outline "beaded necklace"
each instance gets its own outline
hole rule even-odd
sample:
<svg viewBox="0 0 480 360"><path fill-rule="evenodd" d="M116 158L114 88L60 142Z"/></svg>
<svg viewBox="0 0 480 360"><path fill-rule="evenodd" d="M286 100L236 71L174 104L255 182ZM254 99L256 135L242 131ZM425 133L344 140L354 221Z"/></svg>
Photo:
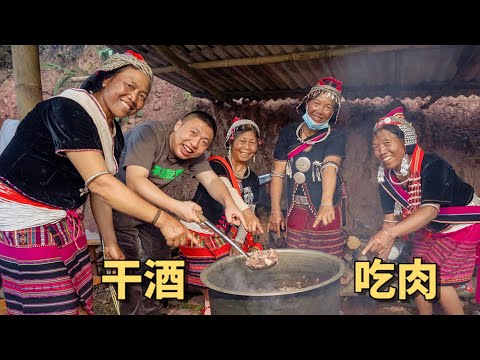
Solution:
<svg viewBox="0 0 480 360"><path fill-rule="evenodd" d="M250 175L250 169L248 165L246 167L247 173L246 175L240 174L236 172L231 159L231 156L228 156L228 159L231 165L232 169L233 172L236 178L240 180L243 180L249 177Z"/></svg>
<svg viewBox="0 0 480 360"><path fill-rule="evenodd" d="M389 179L394 185L400 185L404 184L410 180L410 177L409 177L404 180L399 182L395 182L392 178L391 174L392 170L390 169L389 173L388 171ZM402 174L397 174L397 176L399 176ZM394 170L395 174L397 173Z"/></svg>

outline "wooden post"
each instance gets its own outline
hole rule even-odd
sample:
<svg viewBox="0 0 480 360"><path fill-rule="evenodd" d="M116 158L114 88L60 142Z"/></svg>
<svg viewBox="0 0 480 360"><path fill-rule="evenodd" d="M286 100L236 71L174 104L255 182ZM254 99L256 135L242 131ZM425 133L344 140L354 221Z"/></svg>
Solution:
<svg viewBox="0 0 480 360"><path fill-rule="evenodd" d="M18 112L19 119L22 120L37 104L43 100L42 93L39 54L39 49L38 45L12 45L12 58L16 91Z"/></svg>

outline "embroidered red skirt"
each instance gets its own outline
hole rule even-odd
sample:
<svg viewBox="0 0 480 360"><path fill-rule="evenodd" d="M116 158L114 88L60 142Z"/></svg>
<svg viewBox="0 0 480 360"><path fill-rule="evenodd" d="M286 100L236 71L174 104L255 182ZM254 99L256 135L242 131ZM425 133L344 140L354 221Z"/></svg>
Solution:
<svg viewBox="0 0 480 360"><path fill-rule="evenodd" d="M454 232L446 233L434 233L424 230L416 231L413 241L414 246L412 252L412 257L421 257L423 263L437 263L438 279L440 285L453 285L466 283L471 279L476 262L476 257L480 240L480 224L472 224L472 225ZM477 284L477 297L479 293Z"/></svg>
<svg viewBox="0 0 480 360"><path fill-rule="evenodd" d="M82 306L87 313L92 314L93 296L93 278L87 242L81 215L75 210L68 210L66 218L54 223L12 231L0 231L0 272L7 308L7 313L14 315L39 315L46 314L79 315ZM46 208L50 208L27 198L13 189L0 182L0 197L4 200Z"/></svg>
<svg viewBox="0 0 480 360"><path fill-rule="evenodd" d="M230 244L224 242L222 238L215 234L208 234L192 231L191 232L199 242L198 246L188 240L185 246L179 246L180 254L179 253L180 259L185 260L185 280L187 284L202 288L206 288L206 285L200 280L200 274L207 266L224 257L229 255L231 246Z"/></svg>
<svg viewBox="0 0 480 360"><path fill-rule="evenodd" d="M55 224L15 231L0 231L0 270L7 308L7 313L13 315L79 315L81 305L89 314L93 314L93 278L86 236L82 234L73 240L65 219Z"/></svg>
<svg viewBox="0 0 480 360"><path fill-rule="evenodd" d="M341 206L335 206L335 220L326 226L321 223L315 228L312 227L315 220L314 214L306 207L298 205L294 205L287 219L286 247L291 248L315 250L321 251L341 257L343 255L345 240L345 236L342 225L343 223Z"/></svg>

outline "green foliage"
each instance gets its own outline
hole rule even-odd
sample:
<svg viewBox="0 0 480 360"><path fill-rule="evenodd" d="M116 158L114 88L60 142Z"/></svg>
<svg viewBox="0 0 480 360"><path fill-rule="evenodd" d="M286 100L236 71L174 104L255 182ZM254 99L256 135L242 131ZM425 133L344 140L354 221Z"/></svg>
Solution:
<svg viewBox="0 0 480 360"><path fill-rule="evenodd" d="M186 91L185 91L183 95L183 101L188 102L192 100L192 94L190 92Z"/></svg>
<svg viewBox="0 0 480 360"><path fill-rule="evenodd" d="M115 51L107 47L106 47L99 50L98 49L98 54L101 60L104 61L111 57L115 52Z"/></svg>
<svg viewBox="0 0 480 360"><path fill-rule="evenodd" d="M54 87L53 91L53 95L57 95L61 90L63 90L74 83L71 80L72 77L76 77L81 76L88 75L88 73L84 71L79 69L71 70L56 64L50 63L46 63L43 67L49 68L53 68L59 70L63 72L63 76L58 79Z"/></svg>

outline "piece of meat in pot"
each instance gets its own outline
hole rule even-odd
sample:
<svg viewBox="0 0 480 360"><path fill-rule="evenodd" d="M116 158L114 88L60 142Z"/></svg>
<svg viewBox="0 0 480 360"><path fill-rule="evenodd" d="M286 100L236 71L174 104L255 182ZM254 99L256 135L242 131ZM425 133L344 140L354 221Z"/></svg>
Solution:
<svg viewBox="0 0 480 360"><path fill-rule="evenodd" d="M267 250L251 252L249 257L246 261L246 265L251 268L256 269L264 268L272 265L278 262L278 254L275 249L269 249Z"/></svg>

